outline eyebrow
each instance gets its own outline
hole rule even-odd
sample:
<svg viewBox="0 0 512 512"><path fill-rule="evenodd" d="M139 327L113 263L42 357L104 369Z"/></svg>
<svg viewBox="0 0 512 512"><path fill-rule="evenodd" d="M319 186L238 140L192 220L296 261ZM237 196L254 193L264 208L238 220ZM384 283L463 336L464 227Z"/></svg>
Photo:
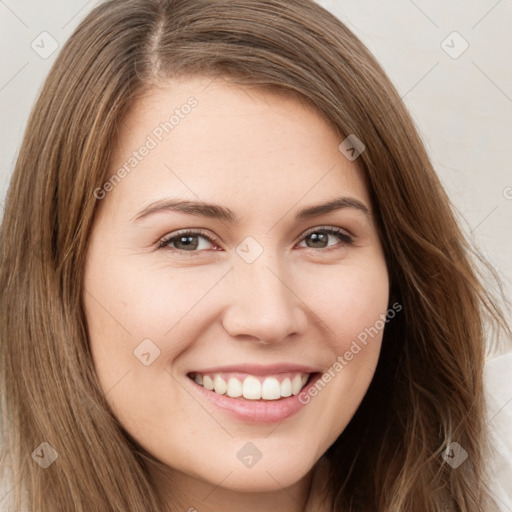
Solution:
<svg viewBox="0 0 512 512"><path fill-rule="evenodd" d="M234 224L239 224L240 220L233 211L228 208L218 205L209 203L185 200L178 200L167 199L154 202L147 206L133 217L131 221L137 221L154 214L175 211L202 217L219 219ZM327 202L307 207L299 211L295 216L295 220L299 221L308 219L335 211L339 210L348 209L359 211L370 217L371 215L369 208L361 201L352 197L338 197Z"/></svg>

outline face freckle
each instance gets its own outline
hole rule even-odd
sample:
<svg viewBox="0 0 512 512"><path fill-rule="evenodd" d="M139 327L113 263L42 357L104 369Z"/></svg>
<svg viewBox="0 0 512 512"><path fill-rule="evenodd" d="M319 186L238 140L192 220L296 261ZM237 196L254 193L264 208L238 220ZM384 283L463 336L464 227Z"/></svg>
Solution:
<svg viewBox="0 0 512 512"><path fill-rule="evenodd" d="M297 485L345 428L369 387L379 356L383 330L371 331L388 307L389 282L385 260L361 169L339 151L340 138L314 108L292 96L255 89L245 89L223 81L196 77L165 83L134 104L124 121L113 154L110 176L138 152L141 161L101 198L87 256L84 304L95 368L111 406L126 431L147 451L167 466L167 477L187 488L200 482L218 487L219 475L229 475L219 489L269 491ZM155 129L193 96L197 106L186 111L169 133L155 135ZM307 404L300 403L297 392L303 386L302 394L329 369L333 375L309 394ZM356 340L366 329L373 333L364 344ZM139 151L149 138L156 141L148 151ZM257 461L248 472L247 457Z"/></svg>

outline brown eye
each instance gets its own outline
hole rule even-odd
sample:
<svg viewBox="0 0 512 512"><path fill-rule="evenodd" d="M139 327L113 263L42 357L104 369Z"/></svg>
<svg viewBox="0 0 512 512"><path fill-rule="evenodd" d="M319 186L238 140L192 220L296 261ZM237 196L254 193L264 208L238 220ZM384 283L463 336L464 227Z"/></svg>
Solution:
<svg viewBox="0 0 512 512"><path fill-rule="evenodd" d="M186 231L168 236L167 236L159 242L159 248L167 248L173 250L192 252L198 252L206 249L210 249L209 244L213 245L214 242L207 236L201 232L197 231Z"/></svg>
<svg viewBox="0 0 512 512"><path fill-rule="evenodd" d="M303 238L306 242L308 248L323 248L335 246L338 243L329 244L329 240L336 239L340 240L344 243L341 245L349 245L353 243L353 239L338 228L316 228L313 230L308 232ZM307 241L310 241L309 245Z"/></svg>

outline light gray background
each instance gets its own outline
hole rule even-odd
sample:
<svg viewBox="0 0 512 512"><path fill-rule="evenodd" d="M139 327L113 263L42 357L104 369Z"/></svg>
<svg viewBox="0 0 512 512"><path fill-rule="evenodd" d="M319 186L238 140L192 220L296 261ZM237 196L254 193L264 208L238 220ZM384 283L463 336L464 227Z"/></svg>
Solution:
<svg viewBox="0 0 512 512"><path fill-rule="evenodd" d="M396 86L413 116L442 181L462 217L465 230L471 234L504 279L509 297L512 289L512 122L512 0L445 1L441 0L397 0L390 2L371 0L318 0L352 29L377 57ZM99 1L55 0L48 3L33 0L0 0L0 110L2 122L0 129L0 200L2 204L29 112L45 77L58 51L43 59L32 47L40 53L51 51L52 37L61 45L81 20Z"/></svg>

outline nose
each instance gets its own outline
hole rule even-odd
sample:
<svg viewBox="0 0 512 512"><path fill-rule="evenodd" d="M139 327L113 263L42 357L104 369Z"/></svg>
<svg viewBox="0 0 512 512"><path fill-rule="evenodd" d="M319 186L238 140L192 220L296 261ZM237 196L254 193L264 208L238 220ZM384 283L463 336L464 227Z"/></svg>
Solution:
<svg viewBox="0 0 512 512"><path fill-rule="evenodd" d="M294 289L294 283L289 272L282 266L276 263L277 258L266 258L262 257L249 264L242 260L236 262L232 271L229 286L229 303L223 317L223 327L233 337L250 340L259 343L272 344L284 342L292 337L304 333L308 322L307 307Z"/></svg>

